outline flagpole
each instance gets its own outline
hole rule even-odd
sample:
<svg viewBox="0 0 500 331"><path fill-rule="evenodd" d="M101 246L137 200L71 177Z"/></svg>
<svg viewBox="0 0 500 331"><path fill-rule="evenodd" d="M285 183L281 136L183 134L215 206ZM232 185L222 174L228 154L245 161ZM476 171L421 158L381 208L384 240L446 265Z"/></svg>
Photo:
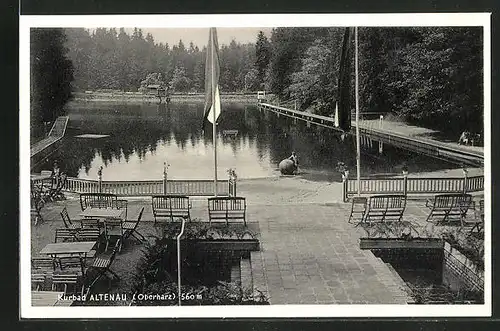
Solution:
<svg viewBox="0 0 500 331"><path fill-rule="evenodd" d="M215 98L216 94L215 75L214 68L215 68L214 49L215 46L214 33L215 28L211 28L211 43L212 73L212 98L213 120L213 133L214 155L214 196L217 197L217 144L216 123L216 102Z"/></svg>
<svg viewBox="0 0 500 331"><path fill-rule="evenodd" d="M355 93L356 115L356 146L357 152L356 150L357 170L357 189L358 197L361 193L360 185L361 171L361 164L360 160L361 156L360 149L360 140L359 117L359 97L358 93L359 88L358 73L358 30L355 26Z"/></svg>

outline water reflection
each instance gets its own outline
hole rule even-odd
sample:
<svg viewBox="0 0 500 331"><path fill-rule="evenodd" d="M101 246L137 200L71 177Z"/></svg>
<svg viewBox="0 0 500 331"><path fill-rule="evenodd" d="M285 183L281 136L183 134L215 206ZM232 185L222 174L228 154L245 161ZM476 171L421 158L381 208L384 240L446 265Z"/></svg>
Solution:
<svg viewBox="0 0 500 331"><path fill-rule="evenodd" d="M211 126L202 127L203 103L181 103L166 105L81 104L73 103L69 113L70 118L69 129L62 148L52 155L45 168L57 158L63 170L71 176L96 179L98 167L103 166L103 179L108 180L162 179L163 162L169 162L168 177L174 179L207 179L213 177L213 143ZM342 140L339 134L331 130L313 125L308 127L305 123L267 112L261 112L253 105L223 104L223 111L218 128L217 150L218 162L218 176L225 179L227 168L235 168L240 178L268 177L278 175L277 164L294 150L299 154L302 176L309 179L340 181L340 176L335 169L338 162L344 162L351 169L355 169L355 141L351 135ZM386 145L381 155L378 150L378 142L364 144L362 148L362 175L400 172L405 162L411 172L429 171L453 167L448 163L405 151ZM110 135L104 138L88 139L74 137L86 133ZM238 130L238 135L223 135L224 130Z"/></svg>

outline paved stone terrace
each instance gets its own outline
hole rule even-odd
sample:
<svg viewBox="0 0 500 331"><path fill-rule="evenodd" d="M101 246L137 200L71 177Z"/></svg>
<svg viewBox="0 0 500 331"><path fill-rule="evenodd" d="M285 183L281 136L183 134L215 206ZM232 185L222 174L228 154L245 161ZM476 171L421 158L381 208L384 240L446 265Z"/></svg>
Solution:
<svg viewBox="0 0 500 331"><path fill-rule="evenodd" d="M411 304L412 300L405 290L405 284L393 270L369 251L359 250L359 238L366 235L363 229L347 222L350 210L350 203L302 203L271 205L249 203L248 209L249 227L260 232L261 251L252 253L251 270L253 277L254 287L262 290L267 294L272 304ZM52 203L44 208L43 213L45 222L32 228L32 256L36 256L45 245L54 240L55 228L63 227L59 213L66 205L72 218L77 218L80 211L79 201L71 196L68 200ZM146 207L142 223L138 230L145 234L154 233L152 222L153 218L149 199L129 201L128 218L133 219L142 205ZM115 261L116 270L127 270L137 262L139 245L133 242L127 243ZM410 201L405 212L405 218L416 222L423 226L428 212L422 201ZM193 200L192 218L207 219L206 200ZM127 286L131 280L131 273L121 274L121 286Z"/></svg>

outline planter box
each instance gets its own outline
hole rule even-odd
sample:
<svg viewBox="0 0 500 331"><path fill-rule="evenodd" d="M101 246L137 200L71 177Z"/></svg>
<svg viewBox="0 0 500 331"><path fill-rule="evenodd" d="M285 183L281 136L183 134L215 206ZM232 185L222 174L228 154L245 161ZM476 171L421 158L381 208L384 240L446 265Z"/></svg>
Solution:
<svg viewBox="0 0 500 331"><path fill-rule="evenodd" d="M181 247L186 245L193 246L197 249L208 251L259 251L260 247L259 240L255 239L194 239L181 239Z"/></svg>
<svg viewBox="0 0 500 331"><path fill-rule="evenodd" d="M437 238L413 238L409 240L402 239L396 238L360 238L360 249L364 250L379 249L401 249L405 248L412 249L444 249L444 240Z"/></svg>

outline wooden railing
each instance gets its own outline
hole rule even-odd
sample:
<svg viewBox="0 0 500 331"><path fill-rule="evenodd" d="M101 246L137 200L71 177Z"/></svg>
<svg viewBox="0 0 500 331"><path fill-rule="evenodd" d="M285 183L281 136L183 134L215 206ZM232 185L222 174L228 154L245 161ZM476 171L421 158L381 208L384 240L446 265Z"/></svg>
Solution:
<svg viewBox="0 0 500 331"><path fill-rule="evenodd" d="M108 181L90 180L68 177L65 188L66 191L78 193L112 193L121 196L147 196L163 194L178 194L194 196L214 196L214 180L166 180L122 181ZM230 184L228 180L219 180L217 183L217 194L224 196L230 195ZM233 182L231 190L235 190L236 182Z"/></svg>
<svg viewBox="0 0 500 331"><path fill-rule="evenodd" d="M413 178L403 177L381 178L361 178L360 183L360 193L364 195L381 194L398 194L415 195L447 193L461 193L484 191L484 176L475 176L473 177L441 178ZM357 180L346 178L343 183L343 199L345 203L351 196L358 194L358 189Z"/></svg>

